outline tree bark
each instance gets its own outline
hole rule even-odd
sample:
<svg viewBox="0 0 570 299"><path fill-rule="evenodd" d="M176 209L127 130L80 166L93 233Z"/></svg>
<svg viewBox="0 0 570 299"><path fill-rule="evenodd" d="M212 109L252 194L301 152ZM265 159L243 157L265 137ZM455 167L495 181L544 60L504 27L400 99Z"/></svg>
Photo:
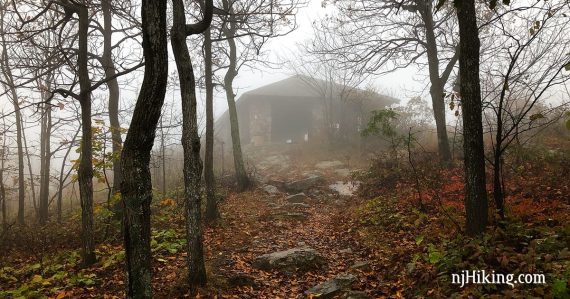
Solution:
<svg viewBox="0 0 570 299"><path fill-rule="evenodd" d="M418 1L419 12L424 22L426 37L426 48L428 63L430 85L430 93L436 126L438 143L438 153L441 161L444 166L450 165L451 161L451 152L448 139L444 98L444 85L448 78L449 74L445 73L440 78L439 62L437 44L434 29L432 1ZM455 65L457 59L455 56L450 62L451 66Z"/></svg>
<svg viewBox="0 0 570 299"><path fill-rule="evenodd" d="M79 101L81 108L82 136L81 152L80 162L78 170L78 180L80 192L80 199L82 211L82 259L85 266L90 265L96 262L93 215L93 175L92 152L91 91L90 93L91 83L89 78L88 65L88 32L89 22L88 7L81 4L76 5L79 18L78 41L78 75L80 88Z"/></svg>
<svg viewBox="0 0 570 299"><path fill-rule="evenodd" d="M6 138L2 138L2 147L0 151L0 160L1 158L0 167L0 197L2 213L2 224L3 232L5 232L8 226L7 220L6 205L6 197L4 181L4 176L3 176L5 168L6 154ZM4 129L5 127L5 123L3 127Z"/></svg>
<svg viewBox="0 0 570 299"><path fill-rule="evenodd" d="M206 134L205 138L206 142L205 149L205 168L204 172L207 207L206 205L205 221L209 223L214 222L219 216L215 193L215 181L213 163L214 130L213 99L213 94L214 88L212 80L213 75L212 66L212 51L211 30L210 28L204 32L204 53L205 75L206 101Z"/></svg>
<svg viewBox="0 0 570 299"><path fill-rule="evenodd" d="M2 213L2 226L4 232L7 228L6 207L6 196L4 182L3 176L4 168L4 160L2 160L2 165L0 171L0 197ZM2 159L4 159L3 156Z"/></svg>
<svg viewBox="0 0 570 299"><path fill-rule="evenodd" d="M12 90L13 100L13 105L15 110L16 126L17 133L16 137L17 143L18 167L18 223L21 225L25 224L25 194L24 161L24 156L22 142L23 127L22 124L20 106L19 108L18 99L14 89Z"/></svg>
<svg viewBox="0 0 570 299"><path fill-rule="evenodd" d="M145 60L145 71L143 81L121 155L121 163L123 174L121 189L123 205L124 244L126 256L126 298L152 298L151 282L150 217L150 206L152 198L152 185L149 165L151 152L154 142L156 130L165 96L168 72L168 62L166 20L167 0L143 0L141 8L143 40L143 53Z"/></svg>
<svg viewBox="0 0 570 299"><path fill-rule="evenodd" d="M162 186L161 190L162 194L162 200L166 199L166 194L167 190L166 183L166 168L165 147L165 138L163 122L163 118L161 116L160 120L161 134L160 138L161 138L160 148L161 154L161 166L162 182L161 180Z"/></svg>
<svg viewBox="0 0 570 299"><path fill-rule="evenodd" d="M110 127L112 141L113 185L113 193L118 192L122 178L120 159L120 155L122 143L121 131L119 117L119 109L120 89L118 84L118 80L115 78L107 81L107 84L109 95L108 103ZM102 60L106 78L113 78L116 74L116 69L112 57L112 25L111 0L102 0L101 5L104 19L103 34L104 38Z"/></svg>
<svg viewBox="0 0 570 299"><path fill-rule="evenodd" d="M206 1L204 19L200 23L190 26L197 26L187 31L184 5L183 0L173 0L173 24L171 32L171 44L179 75L182 106L182 116L183 120L182 143L184 154L184 176L187 244L188 282L192 289L205 284L207 279L204 261L201 215L201 186L202 164L200 156L200 138L198 133L197 112L197 104L195 86L195 79L191 60L186 42L187 35L200 33L208 28L212 19L213 5L211 0Z"/></svg>
<svg viewBox="0 0 570 299"><path fill-rule="evenodd" d="M237 75L237 49L235 41L233 37L236 31L235 26L235 18L232 7L228 1L223 0L224 10L230 13L229 21L227 21L223 30L226 36L229 48L229 64L227 72L224 78L224 87L227 99L230 122L230 126L232 141L233 154L235 171L238 189L239 192L244 191L252 185L246 171L242 153L238 118L235 100L235 95L233 89L233 81Z"/></svg>
<svg viewBox="0 0 570 299"><path fill-rule="evenodd" d="M460 84L463 115L464 157L465 187L466 231L469 235L476 235L484 232L488 221L488 205L486 189L484 150L482 123L482 110L479 72L480 44L476 19L475 0L463 0L458 3L457 13L459 25L460 41L460 55L459 59L461 80Z"/></svg>
<svg viewBox="0 0 570 299"><path fill-rule="evenodd" d="M34 172L33 174L32 164L29 151L29 148L27 144L26 132L24 127L23 124L23 119L21 124L22 128L22 139L23 143L24 153L26 157L28 169L28 173L30 182L30 186L31 196L33 207L37 217L38 215L39 212L38 209L36 202L35 183Z"/></svg>
<svg viewBox="0 0 570 299"><path fill-rule="evenodd" d="M47 223L49 216L49 195L50 175L51 153L51 131L52 127L51 116L51 107L50 103L44 103L43 107L41 125L40 159L41 163L40 178L39 214L39 221L40 225L44 225ZM42 91L42 98L43 100L47 99L46 91ZM48 91L49 89L49 83L48 85Z"/></svg>
<svg viewBox="0 0 570 299"><path fill-rule="evenodd" d="M493 193L494 201L496 206L497 212L501 218L501 219L505 219L504 198L502 179L501 175L502 173L502 158L501 160L502 153L495 153L494 159L493 180Z"/></svg>
<svg viewBox="0 0 570 299"><path fill-rule="evenodd" d="M495 137L496 139L494 152L493 173L493 196L496 208L499 215L501 219L505 219L504 202L504 196L502 180L502 156L504 148L503 147L503 109L506 89L503 87L497 109L497 131Z"/></svg>

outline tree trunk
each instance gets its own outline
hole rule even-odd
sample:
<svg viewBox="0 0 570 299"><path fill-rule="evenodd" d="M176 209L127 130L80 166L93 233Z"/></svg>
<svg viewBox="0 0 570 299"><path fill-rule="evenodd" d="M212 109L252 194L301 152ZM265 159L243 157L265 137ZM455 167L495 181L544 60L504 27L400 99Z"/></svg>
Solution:
<svg viewBox="0 0 570 299"><path fill-rule="evenodd" d="M162 200L166 199L166 194L167 190L166 183L166 168L165 147L165 138L163 122L162 116L160 119L161 135L161 159L162 185L162 189L161 187L162 195Z"/></svg>
<svg viewBox="0 0 570 299"><path fill-rule="evenodd" d="M173 0L173 26L171 32L171 44L179 75L182 106L182 116L183 120L182 143L184 154L184 176L186 221L188 276L188 283L192 289L205 284L207 279L204 261L201 215L201 186L202 164L200 156L200 138L198 134L197 111L197 104L195 86L195 79L191 60L186 42L187 31L184 5L183 0ZM207 8L204 19L209 27L211 20L212 1L206 1Z"/></svg>
<svg viewBox="0 0 570 299"><path fill-rule="evenodd" d="M440 159L443 165L448 166L451 162L451 151L449 145L447 130L445 107L443 92L445 83L448 77L440 78L439 63L437 44L435 35L431 1L427 1L417 4L420 9L420 14L424 21L426 37L426 50L427 54L430 83L430 93L436 126L438 143L438 151Z"/></svg>
<svg viewBox="0 0 570 299"><path fill-rule="evenodd" d="M108 103L110 127L112 142L113 186L113 193L118 192L122 178L120 159L120 155L122 143L121 131L119 117L119 109L120 89L118 84L118 80L115 78L108 81L107 84L109 95ZM103 0L101 3L104 21L104 31L103 36L104 38L102 60L106 78L111 78L116 75L116 71L112 57L112 25L111 0Z"/></svg>
<svg viewBox="0 0 570 299"><path fill-rule="evenodd" d="M7 52L7 47L4 47L2 54L2 71L7 83L10 91L10 95L15 113L16 131L17 154L18 164L18 212L17 219L19 224L23 225L25 222L25 191L24 162L23 137L23 130L22 119L18 96L15 87ZM7 45L4 35L2 35L2 41L3 45ZM2 24L3 22L4 15L2 12Z"/></svg>
<svg viewBox="0 0 570 299"><path fill-rule="evenodd" d="M51 119L51 103L44 103L43 108L41 124L41 138L40 143L41 147L40 156L41 165L40 176L40 185L39 208L39 221L40 225L44 225L47 223L49 216L49 195L50 175L51 153L51 130L52 126ZM46 92L42 90L42 99L47 99Z"/></svg>
<svg viewBox="0 0 570 299"><path fill-rule="evenodd" d="M124 218L124 238L126 273L126 298L152 298L151 282L150 217L150 206L152 198L152 185L149 164L151 151L154 143L155 133L165 96L168 72L168 62L166 20L167 0L143 0L141 8L143 40L143 52L145 60L145 71L143 81L121 155L121 163L123 174L123 179L121 186Z"/></svg>
<svg viewBox="0 0 570 299"><path fill-rule="evenodd" d="M2 213L2 227L4 232L7 228L6 207L6 196L4 183L3 178L3 174L4 168L3 170L4 164L2 160L2 165L0 171L0 197Z"/></svg>
<svg viewBox="0 0 570 299"><path fill-rule="evenodd" d="M497 129L495 137L496 139L494 151L493 174L493 195L496 209L501 219L505 220L504 201L504 194L502 176L502 156L504 148L503 147L503 116L504 102L507 89L506 87L513 64L513 61L505 78L505 83L502 89L497 110Z"/></svg>
<svg viewBox="0 0 570 299"><path fill-rule="evenodd" d="M458 16L460 39L460 81L463 116L464 156L465 188L466 230L469 235L476 235L484 232L488 221L488 207L486 187L484 149L482 122L482 109L480 89L479 66L479 55L480 45L474 0L463 0L458 3L457 12Z"/></svg>
<svg viewBox="0 0 570 299"><path fill-rule="evenodd" d="M18 223L21 225L25 224L25 192L24 161L24 154L22 140L22 136L23 128L22 124L20 106L19 108L18 99L14 89L12 92L13 97L13 105L15 110L16 126L17 133L16 136L17 147L18 163Z"/></svg>
<svg viewBox="0 0 570 299"><path fill-rule="evenodd" d="M205 75L206 101L206 130L205 161L205 169L204 173L206 194L206 201L207 203L205 217L206 222L210 223L215 221L219 216L215 193L215 181L213 163L214 130L213 99L213 94L214 88L212 80L213 75L212 68L212 51L211 30L210 28L204 32L204 53Z"/></svg>
<svg viewBox="0 0 570 299"><path fill-rule="evenodd" d="M496 206L497 212L501 218L501 219L505 219L504 202L504 194L502 184L502 176L501 178L502 170L502 160L501 158L502 154L499 147L498 147L495 153L494 158L493 181L493 193L494 201Z"/></svg>
<svg viewBox="0 0 570 299"><path fill-rule="evenodd" d="M0 197L2 213L2 224L3 232L5 232L7 228L8 224L7 225L6 210L6 197L4 181L4 175L3 177L6 158L6 138L2 138L3 143L0 152L0 160L1 158L0 167ZM5 127L5 123L3 127L4 129Z"/></svg>
<svg viewBox="0 0 570 299"><path fill-rule="evenodd" d="M32 164L29 151L29 148L27 144L27 140L24 127L23 124L23 120L22 122L22 139L23 143L24 153L26 157L28 169L28 173L30 182L30 188L32 201L34 210L37 216L39 216L38 212L39 214L38 208L36 203L35 182L34 174L33 173Z"/></svg>
<svg viewBox="0 0 570 299"><path fill-rule="evenodd" d="M233 10L228 1L224 0L224 9L230 13L230 21L226 23L223 29L226 36L229 48L229 64L227 72L224 78L224 87L227 99L233 150L234 164L238 189L240 192L250 188L251 182L246 172L241 146L238 118L235 100L235 95L233 89L233 81L237 75L237 50L235 41L233 37L235 34L235 18L232 13Z"/></svg>
<svg viewBox="0 0 570 299"><path fill-rule="evenodd" d="M501 219L505 219L504 202L504 196L502 180L502 168L503 138L503 127L502 112L504 101L504 96L505 90L503 89L500 100L499 104L497 116L497 124L496 141L494 153L493 172L493 196L497 212L501 218Z"/></svg>
<svg viewBox="0 0 570 299"><path fill-rule="evenodd" d="M436 124L437 135L438 143L438 153L441 161L444 166L449 166L451 163L451 150L449 144L447 128L445 106L443 94L444 90L440 82L434 82L430 88L430 94L432 101L433 111Z"/></svg>
<svg viewBox="0 0 570 299"><path fill-rule="evenodd" d="M81 108L82 138L80 158L80 162L78 170L78 180L80 192L80 199L82 211L82 253L83 265L87 266L96 262L93 215L93 180L92 147L91 98L90 90L91 86L88 70L88 34L89 20L88 9L86 6L79 4L77 10L79 18L78 41L78 75L80 87L79 101Z"/></svg>

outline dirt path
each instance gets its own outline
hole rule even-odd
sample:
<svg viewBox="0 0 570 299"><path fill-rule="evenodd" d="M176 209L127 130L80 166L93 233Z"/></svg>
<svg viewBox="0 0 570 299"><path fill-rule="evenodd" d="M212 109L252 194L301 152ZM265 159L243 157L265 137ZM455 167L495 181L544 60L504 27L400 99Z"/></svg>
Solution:
<svg viewBox="0 0 570 299"><path fill-rule="evenodd" d="M304 292L316 285L343 273L354 273L358 279L351 285L353 290L365 291L371 296L375 296L380 283L374 262L373 254L363 247L355 238L351 223L351 201L334 199L329 194L320 198L308 198L305 203L310 206L305 208L294 208L294 212L304 212L307 216L306 220L275 219L275 214L282 209L277 207L287 204L283 196L271 198L261 191L257 191L230 197L222 206L223 220L219 227L206 231L207 246L213 278L219 284L226 284L228 289L219 293L222 297L238 295L242 298L306 298ZM328 263L326 268L307 272L287 273L278 270L269 272L255 269L251 264L258 255L291 249L296 247L309 247L318 251ZM369 262L361 269L352 269L357 262Z"/></svg>

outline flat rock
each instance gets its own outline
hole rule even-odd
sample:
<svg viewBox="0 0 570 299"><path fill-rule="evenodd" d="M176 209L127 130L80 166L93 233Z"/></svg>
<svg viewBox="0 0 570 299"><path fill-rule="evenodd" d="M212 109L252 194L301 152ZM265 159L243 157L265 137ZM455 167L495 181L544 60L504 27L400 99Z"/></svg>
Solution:
<svg viewBox="0 0 570 299"><path fill-rule="evenodd" d="M286 182L279 180L273 179L269 179L267 182L268 185L271 185L277 187L279 189L284 189Z"/></svg>
<svg viewBox="0 0 570 299"><path fill-rule="evenodd" d="M325 259L315 250L308 247L298 247L287 250L262 255L257 257L252 263L253 267L263 270L277 270L290 272L301 271L307 271L322 268L325 264Z"/></svg>
<svg viewBox="0 0 570 299"><path fill-rule="evenodd" d="M308 177L303 179L302 179L290 182L285 184L285 189L292 192L303 192L309 190L309 189L321 184L325 181L324 180L321 176L317 175L312 175Z"/></svg>
<svg viewBox="0 0 570 299"><path fill-rule="evenodd" d="M297 193L299 194L290 195L286 197L286 201L287 201L290 203L304 203L307 198L308 197L304 194L306 193Z"/></svg>
<svg viewBox="0 0 570 299"><path fill-rule="evenodd" d="M308 295L318 295L319 298L332 298L340 293L342 290L350 288L350 285L356 280L356 276L352 274L340 274L335 277L311 288L305 292Z"/></svg>
<svg viewBox="0 0 570 299"><path fill-rule="evenodd" d="M278 195L280 193L277 187L276 187L272 185L265 185L263 188L264 191L270 195Z"/></svg>

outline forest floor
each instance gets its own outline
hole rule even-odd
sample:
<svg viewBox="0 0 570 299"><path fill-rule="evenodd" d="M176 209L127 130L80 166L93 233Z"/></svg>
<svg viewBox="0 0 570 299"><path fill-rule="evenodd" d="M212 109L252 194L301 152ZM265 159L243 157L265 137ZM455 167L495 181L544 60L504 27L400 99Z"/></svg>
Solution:
<svg viewBox="0 0 570 299"><path fill-rule="evenodd" d="M388 176L372 166L366 175L347 176L343 163L332 161L309 164L304 161L290 161L284 156L272 157L259 167L258 176L265 182L252 190L241 193L228 192L220 206L221 220L211 227L205 227L204 234L208 286L191 295L184 284L186 261L183 214L175 199L158 200L153 205L153 225L151 246L153 254L153 290L156 298L325 298L326 289L309 293L310 288L325 282L341 285L333 278L350 277L332 296L346 298L427 298L472 297L523 298L536 297L569 298L570 272L570 194L566 174L554 178L553 169L528 166L508 184L509 221L502 222L494 218L487 234L475 239L465 237L461 230L463 223L461 168L446 169L435 172L427 166L421 176L427 183L418 186L408 173L392 176L397 167L392 167ZM62 224L54 223L40 230L16 228L8 238L15 241L3 245L0 260L0 298L124 298L123 250L117 233L112 230L113 225L99 225L98 264L85 268L80 267L78 217L73 217ZM450 283L451 274L463 270L495 270L499 273L545 273L547 283L535 285L468 285L462 288ZM294 248L313 248L324 261L324 265L309 269L280 269L262 270L255 266L256 257ZM307 189L301 204L290 204L287 192L271 190L268 185L281 187L286 182L313 175L318 172L324 180ZM363 185L355 196L341 195L331 189L330 184L359 179ZM95 214L100 219L108 219L104 207L98 207Z"/></svg>

